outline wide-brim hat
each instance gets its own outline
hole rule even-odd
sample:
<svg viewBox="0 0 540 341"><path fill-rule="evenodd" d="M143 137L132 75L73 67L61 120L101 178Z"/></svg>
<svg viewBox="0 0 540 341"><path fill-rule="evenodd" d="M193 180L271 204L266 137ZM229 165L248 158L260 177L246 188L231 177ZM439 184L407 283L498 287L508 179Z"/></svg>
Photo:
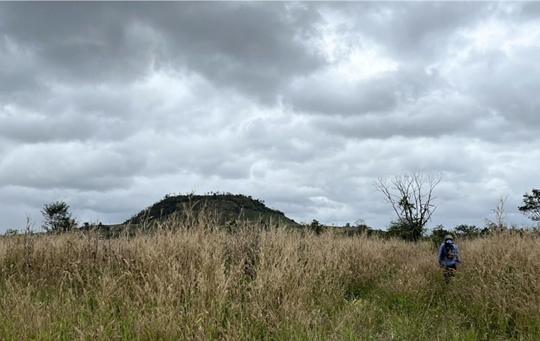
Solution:
<svg viewBox="0 0 540 341"><path fill-rule="evenodd" d="M445 238L445 240L450 240L448 239L452 240L453 240L453 239L452 235L446 235Z"/></svg>

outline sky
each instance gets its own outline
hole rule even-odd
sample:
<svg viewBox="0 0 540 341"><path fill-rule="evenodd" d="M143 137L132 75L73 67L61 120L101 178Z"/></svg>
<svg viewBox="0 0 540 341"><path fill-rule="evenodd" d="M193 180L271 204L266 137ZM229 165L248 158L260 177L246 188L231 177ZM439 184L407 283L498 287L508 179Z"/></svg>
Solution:
<svg viewBox="0 0 540 341"><path fill-rule="evenodd" d="M396 215L373 182L415 172L427 176L445 175L433 192L436 209L427 227L469 225L485 226L485 219L496 219L493 212L499 200L504 198L507 223L525 227L533 223L517 210L525 193L540 187L538 164L540 152L540 2L239 2L0 2L0 231L25 228L28 218L33 229L40 230L43 205L58 200L66 202L78 222L120 223L169 194L225 192L254 196L296 221L341 225L361 220L373 228L385 229Z"/></svg>

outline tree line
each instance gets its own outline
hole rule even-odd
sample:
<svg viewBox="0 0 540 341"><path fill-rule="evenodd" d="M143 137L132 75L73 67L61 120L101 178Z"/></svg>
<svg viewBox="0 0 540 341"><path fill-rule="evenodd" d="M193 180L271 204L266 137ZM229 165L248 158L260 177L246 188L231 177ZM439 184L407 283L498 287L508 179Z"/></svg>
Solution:
<svg viewBox="0 0 540 341"><path fill-rule="evenodd" d="M383 194L385 202L389 203L395 214L395 218L390 224L385 235L411 241L419 241L425 234L427 225L436 209L434 191L436 187L443 179L443 174L432 176L427 176L421 173L413 173L396 176L390 181L380 178L373 183L374 187ZM43 217L42 228L46 233L62 233L78 228L78 223L72 216L68 205L63 201L56 201L45 205L41 213ZM504 200L501 199L495 210L498 218L497 222L488 221L488 226L481 228L465 224L456 226L453 230L446 230L441 224L432 230L432 236L443 235L450 232L463 237L475 237L484 235L499 229L505 228L502 218L504 207ZM532 189L531 193L524 193L523 198L523 204L518 207L519 211L535 222L540 222L540 189ZM318 235L324 230L324 226L314 219L311 224L304 224ZM356 231L363 233L375 233L362 220L356 223ZM5 234L15 234L16 230L10 230Z"/></svg>

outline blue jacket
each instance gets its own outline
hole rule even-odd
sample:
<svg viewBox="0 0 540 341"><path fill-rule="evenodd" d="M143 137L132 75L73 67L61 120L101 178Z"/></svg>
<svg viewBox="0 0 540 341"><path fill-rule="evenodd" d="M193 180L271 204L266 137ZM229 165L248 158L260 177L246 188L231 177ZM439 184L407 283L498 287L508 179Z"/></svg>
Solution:
<svg viewBox="0 0 540 341"><path fill-rule="evenodd" d="M439 256L438 258L439 264L447 266L451 266L455 264L456 263L461 264L461 260L460 259L458 246L453 241L449 240L444 242L440 245L439 252ZM450 242L453 244L456 255L456 257L455 258L450 260L444 259L444 246L446 242Z"/></svg>

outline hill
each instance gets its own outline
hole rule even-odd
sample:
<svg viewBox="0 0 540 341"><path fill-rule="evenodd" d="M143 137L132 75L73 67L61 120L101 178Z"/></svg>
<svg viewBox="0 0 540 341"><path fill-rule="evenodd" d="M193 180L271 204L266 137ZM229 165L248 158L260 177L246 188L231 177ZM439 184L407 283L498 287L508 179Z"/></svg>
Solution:
<svg viewBox="0 0 540 341"><path fill-rule="evenodd" d="M162 200L139 212L123 223L125 224L138 225L144 223L150 223L154 221L161 221L166 219L191 216L198 216L201 212L216 219L218 223L223 224L233 220L262 221L291 225L298 225L295 221L285 216L283 212L269 208L265 205L264 201L240 194L222 193L212 193L204 195L189 194L185 195L166 195Z"/></svg>

